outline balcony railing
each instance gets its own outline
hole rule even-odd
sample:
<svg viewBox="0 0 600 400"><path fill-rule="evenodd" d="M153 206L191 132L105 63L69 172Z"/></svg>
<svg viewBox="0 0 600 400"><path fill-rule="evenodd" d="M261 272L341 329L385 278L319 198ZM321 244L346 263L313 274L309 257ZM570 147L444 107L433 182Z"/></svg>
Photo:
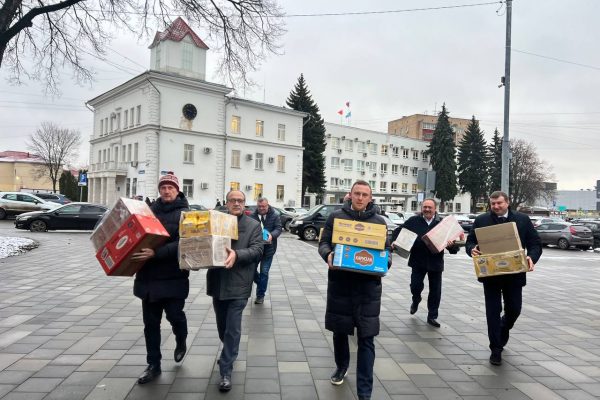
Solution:
<svg viewBox="0 0 600 400"><path fill-rule="evenodd" d="M128 162L108 161L107 162L103 162L91 164L91 172L108 172L127 173L128 167L132 164Z"/></svg>

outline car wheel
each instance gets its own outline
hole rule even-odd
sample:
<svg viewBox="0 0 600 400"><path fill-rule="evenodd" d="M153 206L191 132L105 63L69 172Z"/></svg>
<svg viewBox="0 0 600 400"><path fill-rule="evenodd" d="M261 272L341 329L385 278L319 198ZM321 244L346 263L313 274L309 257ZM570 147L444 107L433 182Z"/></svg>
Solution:
<svg viewBox="0 0 600 400"><path fill-rule="evenodd" d="M284 227L284 228L286 231L290 231L290 228L291 220L289 220L285 222Z"/></svg>
<svg viewBox="0 0 600 400"><path fill-rule="evenodd" d="M4 220L6 218L7 214L5 210L1 208L0 209L0 220Z"/></svg>
<svg viewBox="0 0 600 400"><path fill-rule="evenodd" d="M317 236L317 232L316 228L312 227L308 227L304 229L302 234L302 238L307 241L311 241L316 240Z"/></svg>
<svg viewBox="0 0 600 400"><path fill-rule="evenodd" d="M562 238L560 239L559 239L557 244L559 248L565 250L569 248L569 243L566 239Z"/></svg>
<svg viewBox="0 0 600 400"><path fill-rule="evenodd" d="M30 226L29 227L31 232L43 232L47 231L47 226L45 222L41 220L35 220L30 222Z"/></svg>

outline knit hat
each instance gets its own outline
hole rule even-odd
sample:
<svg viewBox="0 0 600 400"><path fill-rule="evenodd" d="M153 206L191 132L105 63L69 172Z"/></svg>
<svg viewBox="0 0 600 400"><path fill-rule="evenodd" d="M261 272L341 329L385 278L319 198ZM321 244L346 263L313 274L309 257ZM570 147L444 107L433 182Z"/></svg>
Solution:
<svg viewBox="0 0 600 400"><path fill-rule="evenodd" d="M158 186L159 190L161 186L165 184L169 184L174 186L179 192L179 181L177 177L175 176L173 171L169 171L166 175L162 176L159 180Z"/></svg>

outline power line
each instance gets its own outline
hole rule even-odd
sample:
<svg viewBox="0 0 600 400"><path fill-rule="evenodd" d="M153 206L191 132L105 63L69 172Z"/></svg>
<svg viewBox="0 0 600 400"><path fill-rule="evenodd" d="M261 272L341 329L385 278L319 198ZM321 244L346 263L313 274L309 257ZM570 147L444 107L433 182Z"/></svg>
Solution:
<svg viewBox="0 0 600 400"><path fill-rule="evenodd" d="M574 65L586 68L588 68L596 70L600 70L600 67L584 64L579 63L561 59L553 57L542 55L525 51L519 50L513 48L512 51L537 57L552 60L558 62Z"/></svg>

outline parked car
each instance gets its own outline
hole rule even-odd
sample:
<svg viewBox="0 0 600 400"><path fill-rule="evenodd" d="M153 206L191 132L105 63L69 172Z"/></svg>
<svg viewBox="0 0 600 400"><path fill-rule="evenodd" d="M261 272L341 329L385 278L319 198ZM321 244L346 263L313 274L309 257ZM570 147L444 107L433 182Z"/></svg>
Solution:
<svg viewBox="0 0 600 400"><path fill-rule="evenodd" d="M562 249L567 249L574 246L583 250L589 249L593 244L593 240L592 231L588 228L582 225L562 222L552 222L548 223L544 223L535 227L541 239L543 245L556 245Z"/></svg>
<svg viewBox="0 0 600 400"><path fill-rule="evenodd" d="M470 232L470 231L472 227L476 216L475 215L457 214L453 214L456 219L465 232Z"/></svg>
<svg viewBox="0 0 600 400"><path fill-rule="evenodd" d="M253 211L258 207L255 205L249 205L251 206L246 205L245 208L244 213L247 215L249 215L253 213ZM229 212L227 207L226 205L222 205L214 208L215 211L219 211L224 213L228 213Z"/></svg>
<svg viewBox="0 0 600 400"><path fill-rule="evenodd" d="M391 239L395 230L399 227L399 225L393 222L390 218L386 216L380 215L384 220L386 222L387 236L388 241L391 242Z"/></svg>
<svg viewBox="0 0 600 400"><path fill-rule="evenodd" d="M298 215L302 215L308 213L308 210L304 208L298 207L284 207L284 210L295 214Z"/></svg>
<svg viewBox="0 0 600 400"><path fill-rule="evenodd" d="M540 217L536 216L536 218L532 219L534 226L538 226L542 224L549 223L564 223L566 222L562 219L557 217ZM530 218L531 220L531 215Z"/></svg>
<svg viewBox="0 0 600 400"><path fill-rule="evenodd" d="M596 248L600 248L600 220L575 220L574 223L580 224L588 228L592 231L593 239L593 247Z"/></svg>
<svg viewBox="0 0 600 400"><path fill-rule="evenodd" d="M18 215L27 212L53 209L59 206L57 203L48 202L30 193L14 192L0 192L0 220L4 219L9 215Z"/></svg>
<svg viewBox="0 0 600 400"><path fill-rule="evenodd" d="M46 201L52 202L60 204L67 204L72 202L72 200L62 194L48 193L35 193L36 196Z"/></svg>
<svg viewBox="0 0 600 400"><path fill-rule="evenodd" d="M405 221L404 218L395 213L391 212L389 212L388 214L387 212L387 217L395 224L399 226L401 226L403 225Z"/></svg>
<svg viewBox="0 0 600 400"><path fill-rule="evenodd" d="M274 209L279 213L282 227L286 230L289 231L289 227L291 222L298 214L293 213L284 209L272 206L273 210Z"/></svg>
<svg viewBox="0 0 600 400"><path fill-rule="evenodd" d="M48 230L93 230L98 221L109 208L99 205L81 202L73 202L68 204L60 206L51 210L29 212L18 215L15 220L15 227L18 229L28 229L34 232L44 232Z"/></svg>
<svg viewBox="0 0 600 400"><path fill-rule="evenodd" d="M306 214L295 217L289 224L289 228L291 233L298 235L301 239L309 241L318 239L319 235L320 229L324 227L326 221L330 214L335 210L342 208L343 204L334 204L330 205L318 205L310 209Z"/></svg>

